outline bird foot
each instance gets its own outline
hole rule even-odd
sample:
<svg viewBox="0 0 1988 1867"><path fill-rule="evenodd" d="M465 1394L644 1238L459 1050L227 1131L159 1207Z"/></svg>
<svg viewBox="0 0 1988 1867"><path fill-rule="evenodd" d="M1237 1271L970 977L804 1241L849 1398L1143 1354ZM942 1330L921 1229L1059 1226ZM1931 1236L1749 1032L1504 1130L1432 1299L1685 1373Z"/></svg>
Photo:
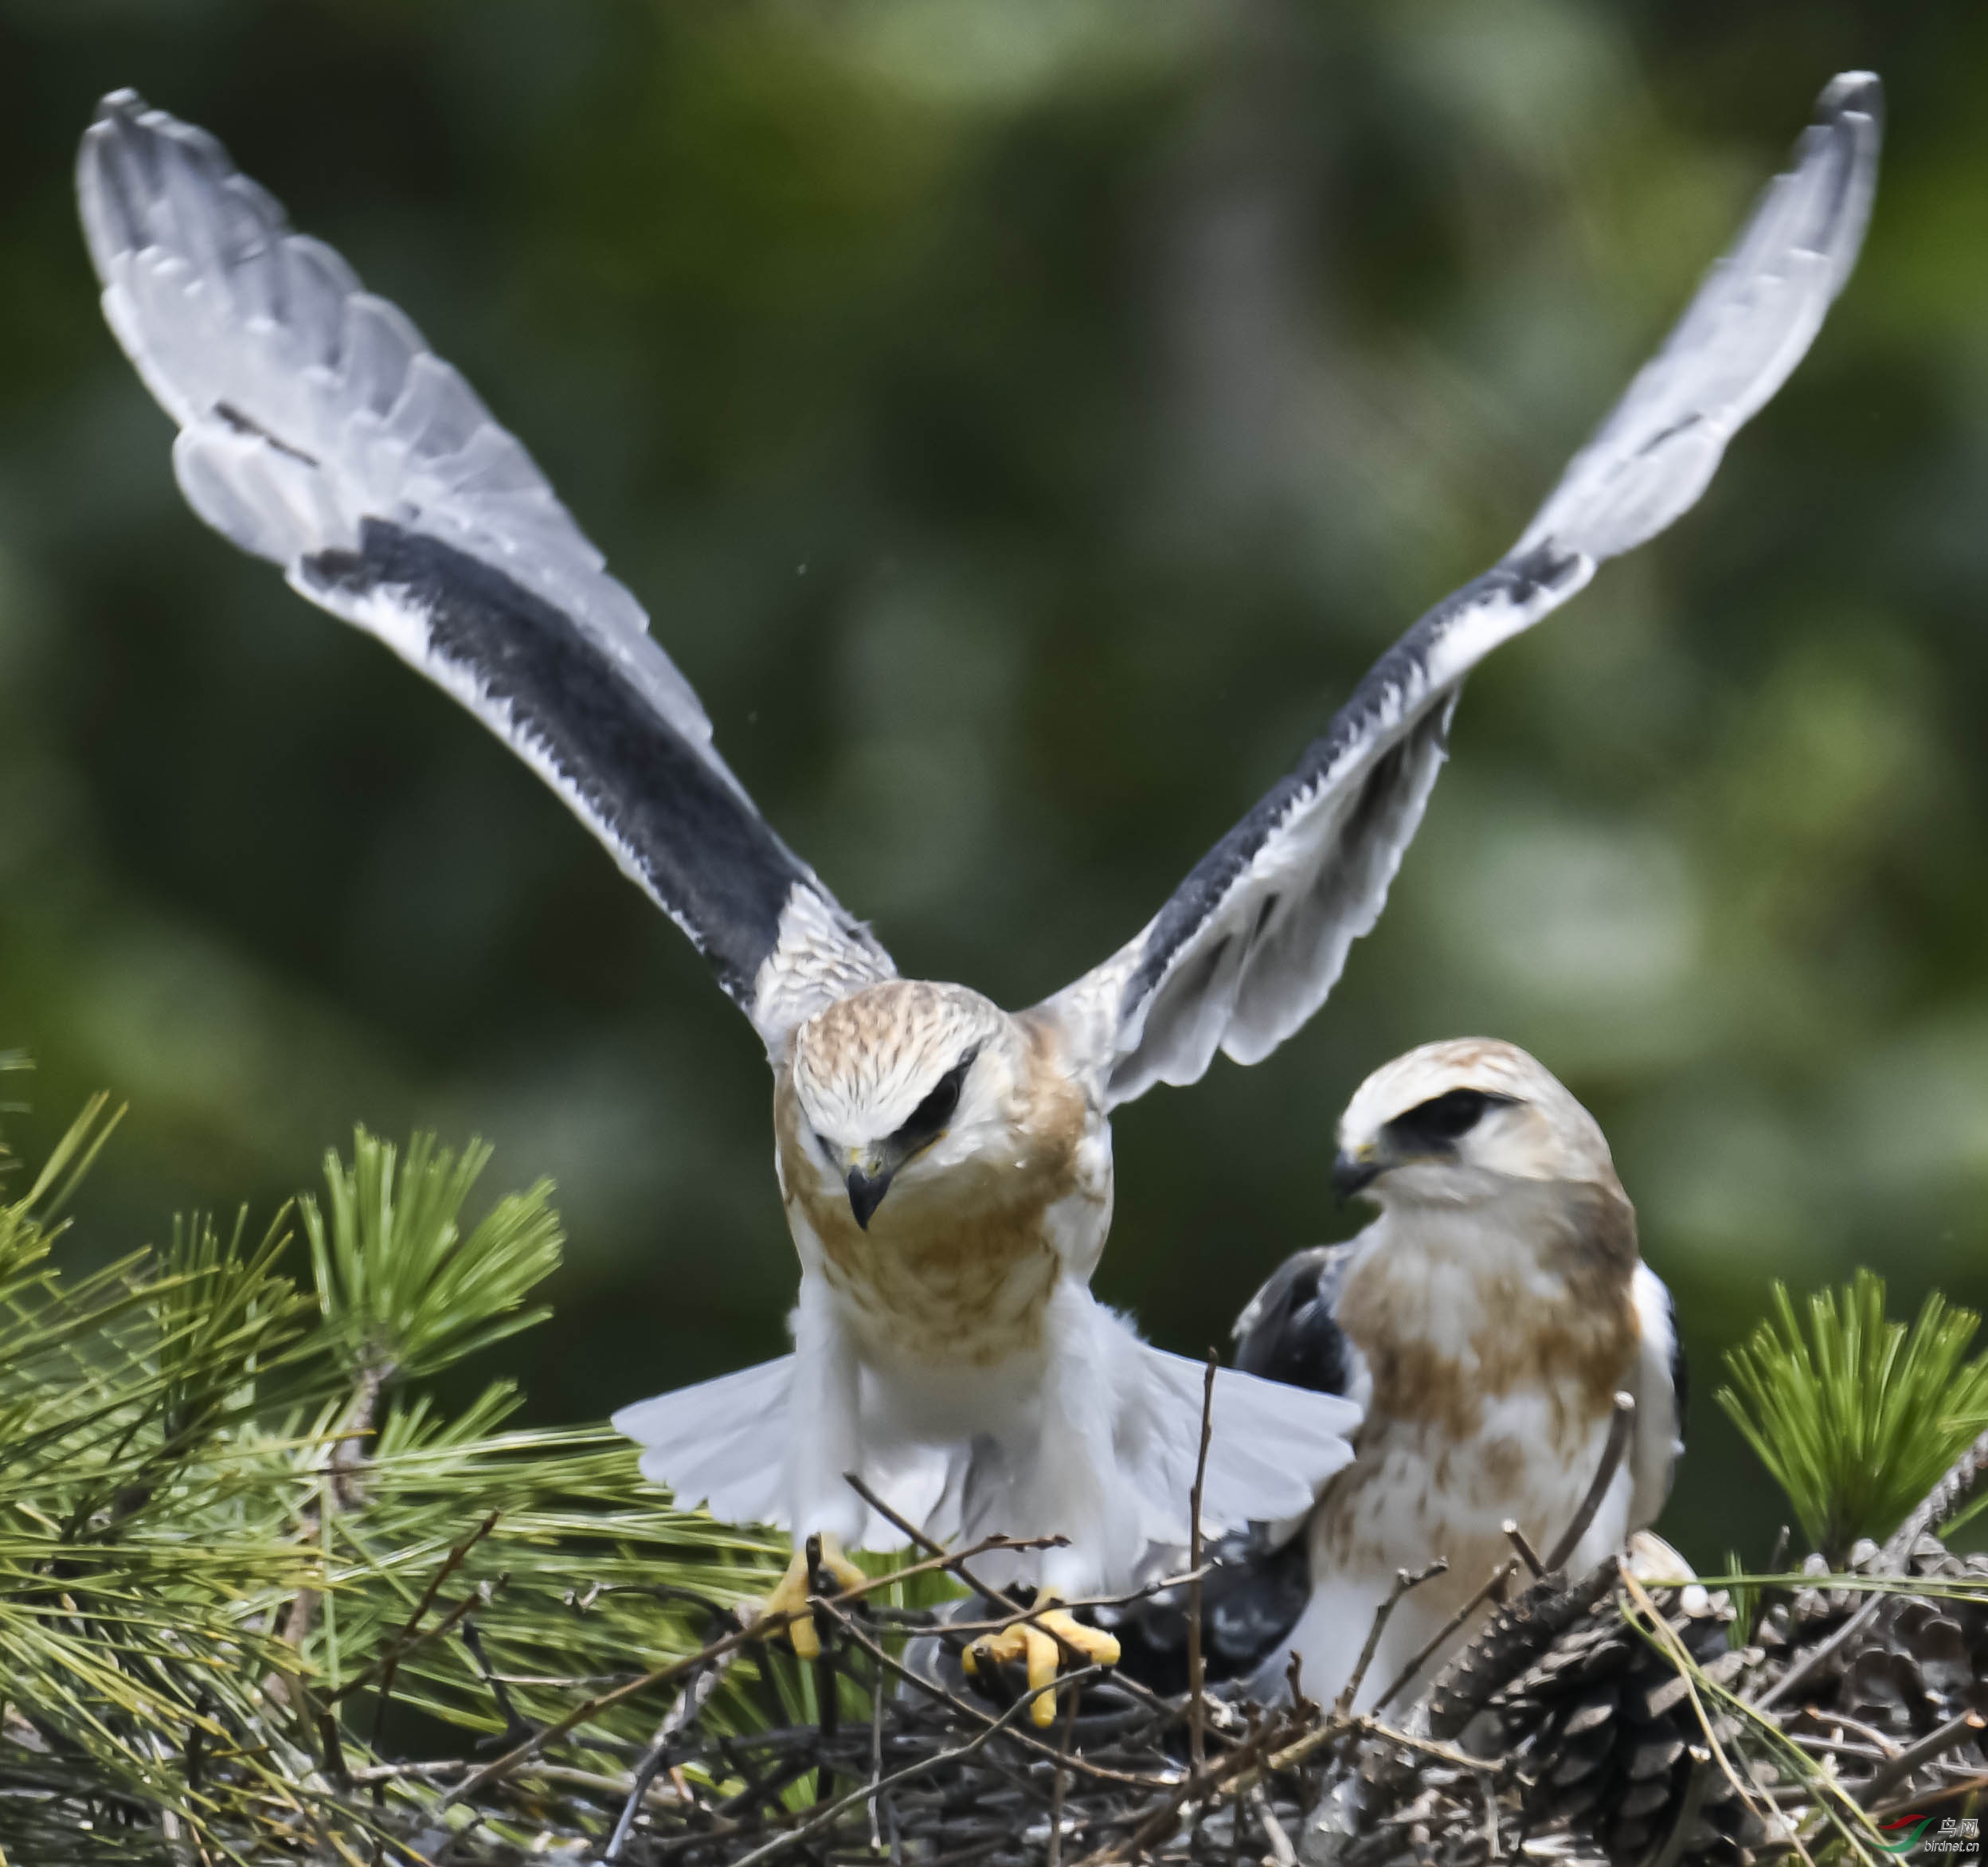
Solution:
<svg viewBox="0 0 1988 1867"><path fill-rule="evenodd" d="M1113 1665L1120 1658L1120 1644L1111 1634L1078 1622L1067 1610L1051 1606L1037 1614L1033 1622L1019 1622L999 1632L982 1636L969 1647L962 1660L968 1673L1019 1660L1025 1662L1029 1689L1034 1696L1028 1715L1039 1728L1052 1724L1055 1712L1055 1681L1062 1653L1068 1648L1092 1662Z"/></svg>
<svg viewBox="0 0 1988 1867"><path fill-rule="evenodd" d="M762 1615L794 1615L784 1630L797 1658L810 1661L820 1657L820 1639L813 1616L804 1611L812 1590L805 1540L797 1544L781 1579L765 1600ZM843 1589L855 1586L868 1579L864 1571L843 1553L837 1539L824 1532L820 1538L820 1567Z"/></svg>

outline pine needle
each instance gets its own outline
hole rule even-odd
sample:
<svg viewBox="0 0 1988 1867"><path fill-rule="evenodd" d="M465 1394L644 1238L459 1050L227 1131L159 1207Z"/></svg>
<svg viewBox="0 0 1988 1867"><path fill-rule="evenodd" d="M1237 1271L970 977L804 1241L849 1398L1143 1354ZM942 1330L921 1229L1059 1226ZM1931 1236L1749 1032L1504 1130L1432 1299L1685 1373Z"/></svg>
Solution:
<svg viewBox="0 0 1988 1867"><path fill-rule="evenodd" d="M397 1170L397 1149L359 1127L349 1168L334 1152L325 1158L328 1215L307 1195L297 1202L310 1248L318 1295L327 1318L347 1329L355 1364L390 1379L425 1376L545 1318L547 1309L522 1309L525 1297L559 1262L564 1238L547 1180L500 1200L467 1235L461 1229L461 1211L491 1154L487 1145L474 1137L460 1156L438 1145L432 1133L417 1133Z"/></svg>
<svg viewBox="0 0 1988 1867"><path fill-rule="evenodd" d="M410 1780L356 1800L339 1786L417 1731L491 1734L555 1719L579 1697L679 1659L702 1642L705 1613L765 1590L778 1566L765 1540L675 1510L638 1476L634 1447L602 1427L551 1431L511 1427L516 1395L501 1380L452 1415L414 1384L537 1320L533 1289L558 1260L562 1231L546 1183L499 1200L472 1225L463 1211L491 1154L476 1142L458 1154L420 1135L403 1152L360 1130L350 1161L329 1159L326 1202L299 1201L312 1282L299 1290L285 1268L291 1240L283 1214L261 1231L194 1213L174 1223L166 1247L75 1276L60 1262L58 1214L112 1130L115 1114L96 1098L0 1216L0 1814L10 1857L46 1867L135 1861L401 1859L412 1816L438 1795ZM589 1743L636 1752L652 1735L655 1707L634 1699L594 1723ZM742 1685L713 1701L718 1729L742 1716ZM489 1521L489 1532L463 1548L466 1528Z"/></svg>
<svg viewBox="0 0 1988 1867"><path fill-rule="evenodd" d="M1911 1326L1886 1320L1884 1280L1861 1269L1848 1287L1814 1294L1806 1301L1806 1329L1784 1285L1773 1286L1771 1315L1725 1358L1733 1383L1716 1397L1784 1491L1812 1545L1839 1564L1859 1537L1886 1537L1970 1440L1988 1407L1988 1356L1966 1357L1980 1319L1931 1293Z"/></svg>

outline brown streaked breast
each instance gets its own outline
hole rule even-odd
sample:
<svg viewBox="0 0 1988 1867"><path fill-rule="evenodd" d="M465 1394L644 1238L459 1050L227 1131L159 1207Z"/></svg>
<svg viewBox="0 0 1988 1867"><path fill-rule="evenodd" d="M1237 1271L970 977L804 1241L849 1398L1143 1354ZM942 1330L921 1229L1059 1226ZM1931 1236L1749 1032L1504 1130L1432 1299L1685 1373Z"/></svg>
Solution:
<svg viewBox="0 0 1988 1867"><path fill-rule="evenodd" d="M800 1219L820 1245L823 1274L867 1347L882 1360L901 1357L929 1364L993 1365L1039 1346L1043 1312L1062 1266L1045 1224L1049 1206L1074 1189L1069 1148L1055 1143L1027 1147L1018 1167L1004 1163L962 1168L937 1181L894 1187L865 1230L859 1227L840 1189L826 1189L811 1159L797 1097L783 1074L776 1084L775 1124L790 1224Z"/></svg>

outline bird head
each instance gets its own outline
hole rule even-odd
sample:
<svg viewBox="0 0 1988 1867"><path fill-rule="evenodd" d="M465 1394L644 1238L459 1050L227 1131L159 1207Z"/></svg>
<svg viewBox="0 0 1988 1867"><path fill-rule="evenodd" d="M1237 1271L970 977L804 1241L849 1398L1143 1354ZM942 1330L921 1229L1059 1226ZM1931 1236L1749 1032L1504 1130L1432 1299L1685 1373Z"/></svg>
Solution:
<svg viewBox="0 0 1988 1867"><path fill-rule="evenodd" d="M917 1189L948 1185L972 1170L1017 1163L1018 1125L1025 1102L1026 1048L1013 1020L981 995L957 985L893 979L865 988L825 1008L800 1026L796 1035L792 1077L803 1129L802 1162L788 1161L787 1170L812 1172L820 1191L845 1196L857 1225L866 1231L887 1195L902 1204Z"/></svg>
<svg viewBox="0 0 1988 1867"><path fill-rule="evenodd" d="M1620 1190L1606 1140L1594 1118L1541 1063L1513 1045L1489 1039L1462 1039L1424 1045L1383 1066L1360 1085L1340 1120L1333 1179L1344 1198L1362 1193L1381 1204L1467 1204L1497 1196L1516 1181L1585 1182Z"/></svg>

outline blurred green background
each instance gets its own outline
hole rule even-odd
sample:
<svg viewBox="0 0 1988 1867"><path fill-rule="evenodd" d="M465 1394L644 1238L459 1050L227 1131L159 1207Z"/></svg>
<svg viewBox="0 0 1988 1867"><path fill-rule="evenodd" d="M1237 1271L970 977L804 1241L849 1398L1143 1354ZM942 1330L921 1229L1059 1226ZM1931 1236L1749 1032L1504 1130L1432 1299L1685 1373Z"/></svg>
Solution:
<svg viewBox="0 0 1988 1867"><path fill-rule="evenodd" d="M0 1041L35 1053L34 1112L10 1130L30 1154L99 1084L134 1105L80 1217L91 1251L159 1236L176 1204L276 1205L360 1119L492 1138L505 1184L554 1175L573 1235L553 1324L501 1348L542 1419L569 1419L779 1350L795 1273L769 1168L767 1078L757 1043L687 948L529 774L451 704L198 526L172 486L166 426L103 328L69 200L72 150L100 92L124 83L199 123L416 319L530 444L706 699L726 756L783 832L914 972L1031 1003L1115 947L1326 718L1367 663L1423 608L1495 558L1675 313L1839 68L1880 69L1892 117L1877 213L1862 265L1808 362L1734 449L1704 506L1473 681L1446 773L1383 922L1315 1024L1267 1064L1149 1097L1118 1118L1119 1216L1098 1286L1168 1347L1198 1353L1286 1250L1352 1229L1325 1184L1335 1114L1368 1070L1423 1039L1488 1031L1534 1050L1600 1115L1698 1364L1697 1434L1667 1525L1695 1557L1764 1553L1781 1505L1709 1402L1718 1351L1759 1314L1771 1276L1808 1286L1873 1262L1904 1309L1930 1284L1988 1301L1988 8L1879 5L1135 0L0 0Z"/></svg>

